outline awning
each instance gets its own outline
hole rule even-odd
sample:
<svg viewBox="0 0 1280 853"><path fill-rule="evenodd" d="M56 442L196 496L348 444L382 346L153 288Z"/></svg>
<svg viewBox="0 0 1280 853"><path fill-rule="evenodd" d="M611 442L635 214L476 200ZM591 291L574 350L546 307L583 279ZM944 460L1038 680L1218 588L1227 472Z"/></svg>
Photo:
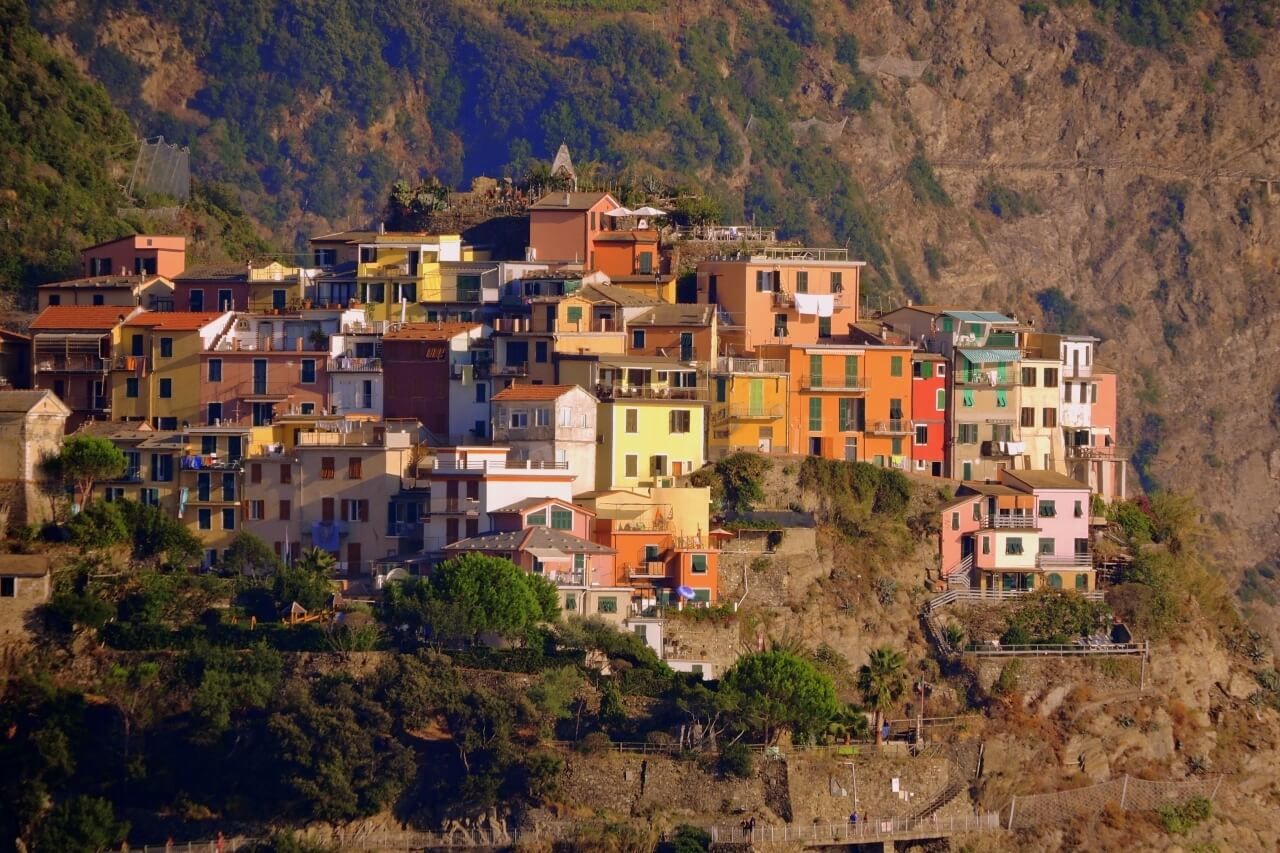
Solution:
<svg viewBox="0 0 1280 853"><path fill-rule="evenodd" d="M960 353L972 364L981 364L1019 361L1021 357L1020 351L1015 349L961 349Z"/></svg>
<svg viewBox="0 0 1280 853"><path fill-rule="evenodd" d="M524 551L532 555L543 562L557 562L572 561L572 556L557 549L547 548L525 548Z"/></svg>

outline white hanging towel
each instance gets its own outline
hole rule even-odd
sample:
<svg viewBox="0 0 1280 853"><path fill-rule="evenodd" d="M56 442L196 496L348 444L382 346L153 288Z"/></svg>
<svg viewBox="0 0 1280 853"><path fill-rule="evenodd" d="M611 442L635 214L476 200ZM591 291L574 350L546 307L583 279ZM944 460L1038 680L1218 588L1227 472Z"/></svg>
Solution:
<svg viewBox="0 0 1280 853"><path fill-rule="evenodd" d="M830 294L825 294L814 297L818 300L818 316L826 318L833 316L834 310L835 296Z"/></svg>
<svg viewBox="0 0 1280 853"><path fill-rule="evenodd" d="M794 299L797 313L801 315L817 315L819 311L819 297L814 294L810 294L796 293Z"/></svg>

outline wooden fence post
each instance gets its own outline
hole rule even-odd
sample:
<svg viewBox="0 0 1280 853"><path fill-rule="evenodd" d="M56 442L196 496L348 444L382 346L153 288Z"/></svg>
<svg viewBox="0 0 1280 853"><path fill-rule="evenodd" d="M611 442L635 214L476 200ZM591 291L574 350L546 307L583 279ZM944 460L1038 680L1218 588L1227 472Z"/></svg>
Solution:
<svg viewBox="0 0 1280 853"><path fill-rule="evenodd" d="M1126 802L1128 781L1130 777L1126 774L1123 779L1122 790L1120 801L1120 809L1124 811Z"/></svg>
<svg viewBox="0 0 1280 853"><path fill-rule="evenodd" d="M1010 814L1008 822L1008 829L1012 832L1013 826L1014 814L1016 803L1016 796L1011 798L1010 805Z"/></svg>

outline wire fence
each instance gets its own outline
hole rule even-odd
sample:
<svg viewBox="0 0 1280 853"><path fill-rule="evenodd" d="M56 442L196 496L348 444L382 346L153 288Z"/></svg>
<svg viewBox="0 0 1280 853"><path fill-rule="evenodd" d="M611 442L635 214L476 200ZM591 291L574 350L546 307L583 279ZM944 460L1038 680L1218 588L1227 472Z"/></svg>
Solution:
<svg viewBox="0 0 1280 853"><path fill-rule="evenodd" d="M1222 781L1222 776L1212 776L1173 781L1157 781L1137 779L1127 776L1083 788L1043 794L1014 797L1002 813L1004 827L1011 830L1028 828L1073 819L1088 819L1113 806L1125 811L1154 811L1165 806L1186 801L1194 797L1215 798Z"/></svg>

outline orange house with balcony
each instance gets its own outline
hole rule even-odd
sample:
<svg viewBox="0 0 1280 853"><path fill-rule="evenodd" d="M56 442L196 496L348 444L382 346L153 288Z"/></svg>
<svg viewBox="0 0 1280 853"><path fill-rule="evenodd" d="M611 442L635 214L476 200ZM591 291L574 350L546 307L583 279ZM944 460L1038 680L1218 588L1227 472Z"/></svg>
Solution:
<svg viewBox="0 0 1280 853"><path fill-rule="evenodd" d="M589 270L597 267L596 239L612 225L605 213L620 206L618 202L610 193L590 192L550 192L529 208L530 230L528 260L580 264Z"/></svg>
<svg viewBox="0 0 1280 853"><path fill-rule="evenodd" d="M802 346L762 348L763 356L788 359L790 372L788 446L800 452L832 459L867 462L906 471L910 466L914 429L912 421L912 350L910 346L825 343Z"/></svg>
<svg viewBox="0 0 1280 853"><path fill-rule="evenodd" d="M788 344L799 345L816 344L835 335L847 335L848 327L857 322L860 271L865 262L848 260L847 250L786 247L758 249L751 253L710 258L697 265L697 304L717 304L720 308L720 335L725 344L724 356L755 352L760 346Z"/></svg>

